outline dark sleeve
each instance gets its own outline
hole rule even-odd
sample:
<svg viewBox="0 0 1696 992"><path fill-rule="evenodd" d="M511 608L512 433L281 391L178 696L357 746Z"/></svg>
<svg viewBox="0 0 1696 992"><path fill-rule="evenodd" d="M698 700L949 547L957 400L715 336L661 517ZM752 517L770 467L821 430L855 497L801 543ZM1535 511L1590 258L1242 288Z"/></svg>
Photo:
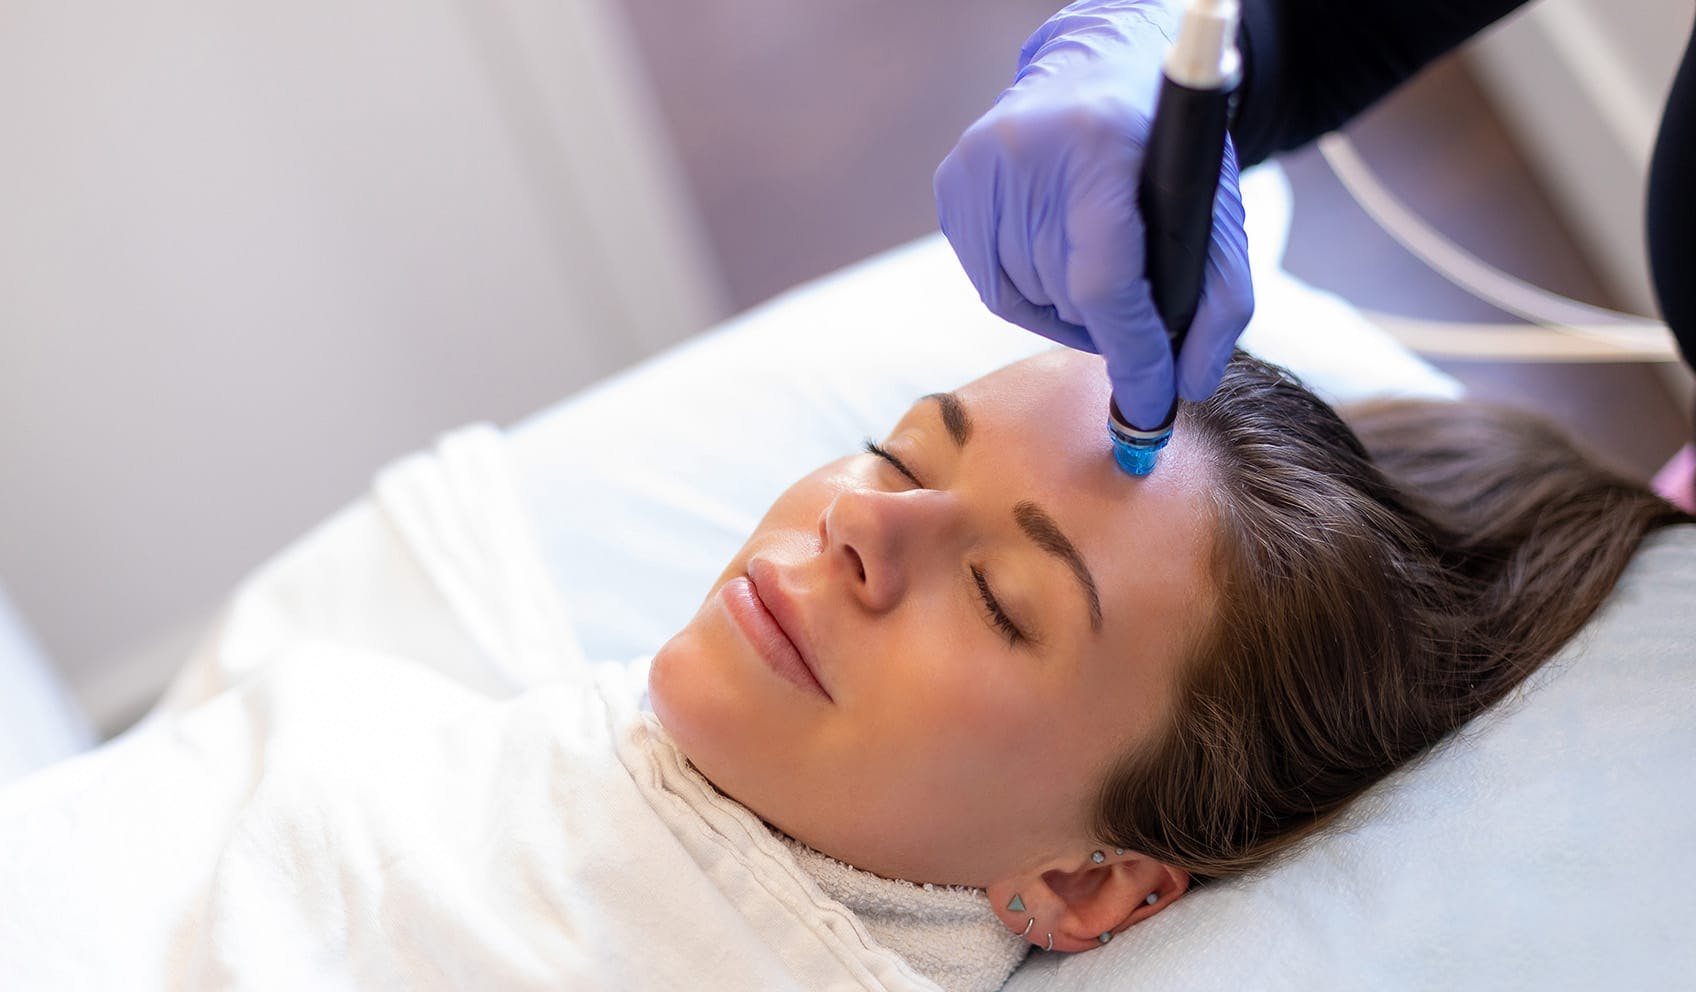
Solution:
<svg viewBox="0 0 1696 992"><path fill-rule="evenodd" d="M1696 188L1690 180L1696 173L1696 32L1693 32L1667 101L1651 166L1648 191L1647 234L1650 263L1658 300L1667 323L1677 339L1686 364L1696 371L1696 280L1691 279L1696 270Z"/></svg>
<svg viewBox="0 0 1696 992"><path fill-rule="evenodd" d="M1429 63L1527 1L1523 0L1243 0L1239 44L1244 61L1244 77L1233 134L1240 163L1245 167L1275 153L1299 147L1356 115Z"/></svg>

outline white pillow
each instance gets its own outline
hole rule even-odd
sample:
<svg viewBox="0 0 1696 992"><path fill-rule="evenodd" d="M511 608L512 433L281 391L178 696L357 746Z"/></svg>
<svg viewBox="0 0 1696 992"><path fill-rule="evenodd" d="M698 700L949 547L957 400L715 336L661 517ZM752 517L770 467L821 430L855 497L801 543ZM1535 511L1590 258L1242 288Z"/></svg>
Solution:
<svg viewBox="0 0 1696 992"><path fill-rule="evenodd" d="M1696 701L1696 623L1686 606L1696 599L1696 527L1682 527L1650 537L1599 617L1509 700L1475 720L1429 758L1379 784L1288 863L1262 876L1199 889L1103 948L1076 955L1035 954L1013 975L1003 992L1050 990L1433 989L1690 989L1696 981L1696 942L1690 934L1691 895L1696 886Z"/></svg>
<svg viewBox="0 0 1696 992"><path fill-rule="evenodd" d="M956 386L1052 344L996 318L983 307L945 241L938 234L886 253L783 296L522 422L513 432L522 478L549 560L591 658L624 659L652 652L690 618L710 584L776 496L803 473L855 449L864 437L883 435L917 396ZM1257 289L1257 313L1242 342L1260 355L1289 366L1333 401L1387 393L1458 396L1457 383L1412 354L1336 297L1313 289L1278 269L1289 225L1290 190L1281 172L1270 166L1253 170L1243 179Z"/></svg>

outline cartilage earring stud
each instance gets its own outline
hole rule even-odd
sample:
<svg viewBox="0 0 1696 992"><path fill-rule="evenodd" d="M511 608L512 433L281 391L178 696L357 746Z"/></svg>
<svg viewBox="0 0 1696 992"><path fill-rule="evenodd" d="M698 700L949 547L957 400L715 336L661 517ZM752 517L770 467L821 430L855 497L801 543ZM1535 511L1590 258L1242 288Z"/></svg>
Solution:
<svg viewBox="0 0 1696 992"><path fill-rule="evenodd" d="M1124 848L1115 848L1115 855L1122 856L1126 853Z"/></svg>
<svg viewBox="0 0 1696 992"><path fill-rule="evenodd" d="M1105 856L1103 852L1099 850L1092 852L1091 859L1095 864L1102 864L1105 860Z"/></svg>
<svg viewBox="0 0 1696 992"><path fill-rule="evenodd" d="M1112 939L1112 933L1110 932L1103 932L1098 939L1101 944L1106 944Z"/></svg>
<svg viewBox="0 0 1696 992"><path fill-rule="evenodd" d="M1150 906L1152 906L1156 904L1159 898L1157 893L1151 893L1145 898L1145 903Z"/></svg>

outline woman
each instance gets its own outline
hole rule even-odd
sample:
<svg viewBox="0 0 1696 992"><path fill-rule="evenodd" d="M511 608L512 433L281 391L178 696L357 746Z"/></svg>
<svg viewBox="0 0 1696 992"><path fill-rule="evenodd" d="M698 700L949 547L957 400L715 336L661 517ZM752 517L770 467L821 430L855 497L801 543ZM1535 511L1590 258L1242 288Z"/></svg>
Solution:
<svg viewBox="0 0 1696 992"><path fill-rule="evenodd" d="M1098 427L1107 385L1095 358L1058 351L1003 369L951 395L920 401L882 445L813 473L778 500L693 622L656 656L650 685L656 714L705 775L792 836L879 875L982 887L1007 926L1038 946L1083 951L1170 905L1191 881L1254 868L1326 822L1349 800L1503 696L1574 633L1602 601L1643 533L1684 517L1644 489L1597 469L1545 423L1506 411L1462 404L1388 403L1355 411L1353 433L1329 408L1277 370L1239 353L1213 399L1186 407L1160 472L1139 481L1114 471ZM758 625L737 622L749 582L796 645L762 644ZM773 665L802 687L770 680Z"/></svg>
<svg viewBox="0 0 1696 992"><path fill-rule="evenodd" d="M1645 532L1688 519L1640 487L1602 473L1534 420L1467 406L1398 403L1360 411L1355 432L1281 371L1238 355L1213 399L1186 408L1159 472L1138 481L1116 470L1099 419L1109 386L1095 357L1054 351L914 405L888 438L803 478L779 498L688 625L654 656L647 679L655 719L631 713L619 670L591 679L561 649L492 447L471 447L391 471L377 489L385 521L332 521L337 539L286 554L241 595L205 660L185 674L161 718L103 750L0 795L0 894L36 893L28 912L0 918L0 971L28 979L177 984L605 984L623 987L998 987L1029 947L1084 951L1164 910L1192 883L1257 867L1322 826L1352 798L1500 698L1571 635L1599 605ZM62 908L39 892L92 894Z"/></svg>

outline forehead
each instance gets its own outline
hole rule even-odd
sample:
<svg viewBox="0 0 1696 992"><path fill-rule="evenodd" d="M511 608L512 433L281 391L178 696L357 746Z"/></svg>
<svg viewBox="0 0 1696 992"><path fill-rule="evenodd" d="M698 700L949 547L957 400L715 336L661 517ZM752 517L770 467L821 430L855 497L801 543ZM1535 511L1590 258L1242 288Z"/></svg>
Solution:
<svg viewBox="0 0 1696 992"><path fill-rule="evenodd" d="M1058 433L1092 433L1097 426L1105 438L1105 413L1111 390L1105 372L1105 364L1099 357L1067 349L1057 348L1002 367L955 390L986 423L1005 429L1022 430L1050 423Z"/></svg>
<svg viewBox="0 0 1696 992"><path fill-rule="evenodd" d="M1208 451L1179 432L1163 452L1153 474L1134 479L1116 467L1106 425L1110 388L1101 358L1065 349L1040 354L992 373L955 390L971 420L971 435L964 458L972 484L989 500L1010 506L1029 499L1045 507L1082 554L1101 591L1105 633L1132 634L1145 643L1164 641L1168 630L1175 644L1211 611L1211 560L1216 523ZM937 402L917 403L906 421L942 424Z"/></svg>
<svg viewBox="0 0 1696 992"><path fill-rule="evenodd" d="M1107 424L1111 390L1101 358L1069 349L1055 349L994 371L955 390L972 426L968 456L989 457L1010 469L1009 476L1058 502L1092 505L1118 519L1130 520L1160 508L1206 510L1213 481L1208 450L1183 432L1176 433L1161 454L1156 470L1145 478L1132 478L1115 464ZM940 420L940 403L922 399L909 413L908 418Z"/></svg>

